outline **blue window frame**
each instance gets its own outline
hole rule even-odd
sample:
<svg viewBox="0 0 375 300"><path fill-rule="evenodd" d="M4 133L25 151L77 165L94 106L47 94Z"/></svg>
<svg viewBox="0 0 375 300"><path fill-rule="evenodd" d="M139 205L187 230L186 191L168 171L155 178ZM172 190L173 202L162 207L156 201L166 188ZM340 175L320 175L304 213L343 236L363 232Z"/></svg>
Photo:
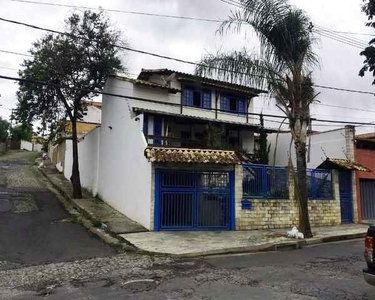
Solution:
<svg viewBox="0 0 375 300"><path fill-rule="evenodd" d="M147 139L148 133L148 115L146 114L144 114L143 123L143 132L146 139Z"/></svg>
<svg viewBox="0 0 375 300"><path fill-rule="evenodd" d="M244 97L233 95L225 94L221 94L220 97L220 110L228 112L242 114L246 114L246 100Z"/></svg>
<svg viewBox="0 0 375 300"><path fill-rule="evenodd" d="M159 116L154 116L154 131L153 135L156 136L162 136L162 118ZM157 139L154 139L153 142L154 145L161 145L161 140Z"/></svg>
<svg viewBox="0 0 375 300"><path fill-rule="evenodd" d="M185 86L183 90L182 97L182 101L183 105L202 108L211 109L212 98L211 94L211 90L207 89L201 89L197 87L187 86Z"/></svg>

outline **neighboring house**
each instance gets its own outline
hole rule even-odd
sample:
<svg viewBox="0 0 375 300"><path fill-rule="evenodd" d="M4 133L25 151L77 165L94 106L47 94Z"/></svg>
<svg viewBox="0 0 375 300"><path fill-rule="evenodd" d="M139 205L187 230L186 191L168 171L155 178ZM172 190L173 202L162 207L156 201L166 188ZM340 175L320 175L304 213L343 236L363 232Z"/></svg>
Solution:
<svg viewBox="0 0 375 300"><path fill-rule="evenodd" d="M333 207L338 208L341 218L341 222L346 223L357 222L362 220L361 211L361 204L358 187L359 177L364 178L375 178L374 173L370 172L374 164L375 167L375 155L373 163L364 157L369 154L362 150L358 150L358 139L355 144L355 128L351 126L346 126L345 128L321 132L314 132L309 138L307 167L313 169L329 169L336 170L339 187L338 193L340 202L336 202ZM291 133L281 133L278 137L277 149L275 157L276 134L269 135L268 139L271 144L270 159L271 163L278 165L284 165L288 164L290 153L293 164L296 166L294 144L291 140ZM311 175L308 180L317 181ZM374 196L375 194L375 182L374 184ZM375 204L373 215L375 216ZM363 183L367 187L367 183Z"/></svg>
<svg viewBox="0 0 375 300"><path fill-rule="evenodd" d="M360 163L365 165L374 172L365 172L357 171L357 179L356 183L358 199L359 215L359 219L363 221L370 221L375 219L375 133L369 133L355 136L355 159Z"/></svg>
<svg viewBox="0 0 375 300"><path fill-rule="evenodd" d="M65 131L62 136L58 140L58 142L54 141L50 142L49 147L49 156L52 162L56 167L59 171L68 174L70 173L71 165L70 166L71 160L69 156L67 162L65 162L66 154L67 151L71 156L71 150L72 146L71 139L71 123L68 121L66 121ZM101 122L101 112L102 102L84 101L86 107L86 111L81 121L77 121L77 130L78 138L81 139L87 134L100 126ZM64 167L67 165L67 168Z"/></svg>
<svg viewBox="0 0 375 300"><path fill-rule="evenodd" d="M86 101L82 101L84 102L86 106L86 110L82 119L82 120L77 121L77 133L79 138L85 135L97 127L100 126L101 122L101 111L102 103L100 102ZM71 133L71 124L68 120L67 122L67 126L65 127L66 135L70 135Z"/></svg>

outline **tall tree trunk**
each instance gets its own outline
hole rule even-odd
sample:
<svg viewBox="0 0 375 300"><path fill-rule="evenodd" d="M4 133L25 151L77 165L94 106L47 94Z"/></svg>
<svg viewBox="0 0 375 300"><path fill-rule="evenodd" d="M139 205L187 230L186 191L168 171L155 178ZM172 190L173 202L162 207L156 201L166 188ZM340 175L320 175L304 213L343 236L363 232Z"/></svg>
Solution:
<svg viewBox="0 0 375 300"><path fill-rule="evenodd" d="M73 188L73 198L82 198L82 191L81 186L79 169L78 152L78 144L77 129L77 125L76 120L74 117L72 121L71 119L72 127L72 136L73 140L72 141L73 157L72 174L70 178Z"/></svg>
<svg viewBox="0 0 375 300"><path fill-rule="evenodd" d="M311 230L309 218L308 203L308 191L307 180L306 151L307 153L306 146L306 142L300 139L295 140L295 145L297 165L297 187L299 206L299 227L300 231L304 234L305 238L309 238L313 236Z"/></svg>

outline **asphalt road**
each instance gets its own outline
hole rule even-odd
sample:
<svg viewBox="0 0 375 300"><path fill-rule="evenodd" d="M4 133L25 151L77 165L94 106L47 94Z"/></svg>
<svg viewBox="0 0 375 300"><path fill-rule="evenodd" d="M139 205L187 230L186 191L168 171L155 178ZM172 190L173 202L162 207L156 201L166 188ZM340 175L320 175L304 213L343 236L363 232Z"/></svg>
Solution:
<svg viewBox="0 0 375 300"><path fill-rule="evenodd" d="M60 205L57 197L49 191L39 172L29 164L26 153L15 153L15 157L6 159L0 157L0 299L24 300L35 299L67 300L126 299L169 299L218 300L236 299L257 300L280 299L291 300L295 299L310 300L316 299L361 300L375 300L375 287L370 286L363 280L362 270L365 266L363 255L363 240L357 240L318 245L297 250L193 259L181 259L164 256L155 256L133 253L115 254L114 250L104 244L91 235L79 224L72 222L71 218Z"/></svg>
<svg viewBox="0 0 375 300"><path fill-rule="evenodd" d="M8 269L12 267L18 267L88 258L116 254L113 249L88 233L83 226L75 222L73 218L64 210L55 194L48 190L43 177L28 159L33 154L27 153L15 153L17 160L0 161L0 269Z"/></svg>
<svg viewBox="0 0 375 300"><path fill-rule="evenodd" d="M287 300L294 299L310 300L315 299L365 300L375 299L375 288L366 284L363 279L361 271L364 266L363 255L363 240L340 242L304 248L299 250L198 259L178 260L162 264L155 262L151 268L147 266L147 271L140 267L125 276L114 276L108 273L100 279L92 280L75 281L68 284L57 284L50 289L46 288L35 291L23 291L10 299L40 299L41 295L48 294L47 299L60 300L75 299L79 300L88 299L197 299L205 300L215 299L256 299L283 299Z"/></svg>

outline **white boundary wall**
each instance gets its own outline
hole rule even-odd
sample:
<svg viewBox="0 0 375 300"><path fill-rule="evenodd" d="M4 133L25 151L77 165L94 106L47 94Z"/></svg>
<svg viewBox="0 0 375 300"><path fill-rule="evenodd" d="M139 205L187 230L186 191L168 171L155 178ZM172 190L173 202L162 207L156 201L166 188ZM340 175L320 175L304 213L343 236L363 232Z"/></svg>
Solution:
<svg viewBox="0 0 375 300"><path fill-rule="evenodd" d="M129 101L123 98L112 97L104 95L102 103L102 122L99 167L100 172L98 193L100 197L110 205L125 215L149 229L151 225L151 164L144 155L144 151L147 146L143 133L143 115L136 117L130 108ZM114 92L123 93L123 91L111 89L107 84L106 92ZM133 96L132 89L126 95ZM109 79L110 83L114 79Z"/></svg>
<svg viewBox="0 0 375 300"><path fill-rule="evenodd" d="M100 134L100 126L90 132L82 138L78 145L79 166L81 183L82 187L83 187L91 191L94 196L97 194L98 180L98 168ZM64 169L64 175L69 181L72 173L72 164L73 160L72 155L72 140L66 140L65 156Z"/></svg>
<svg viewBox="0 0 375 300"><path fill-rule="evenodd" d="M42 152L43 145L42 144L34 143L24 140L21 140L20 149L23 150L38 152Z"/></svg>
<svg viewBox="0 0 375 300"><path fill-rule="evenodd" d="M347 133L348 129L346 128L339 129L311 135L310 160L307 164L307 168L317 168L327 157L341 159L346 159L351 157L351 153L348 153L347 147L348 143L347 139L351 137ZM289 133L279 133L275 163L274 161L274 154L276 142L276 133L268 134L268 143L271 144L269 156L271 165L272 164L283 166L288 166L289 150L291 149L291 156L294 165L296 166L296 158L294 145L293 141L290 148L291 134Z"/></svg>
<svg viewBox="0 0 375 300"><path fill-rule="evenodd" d="M20 149L22 150L33 151L33 143L30 142L25 140L21 140Z"/></svg>

